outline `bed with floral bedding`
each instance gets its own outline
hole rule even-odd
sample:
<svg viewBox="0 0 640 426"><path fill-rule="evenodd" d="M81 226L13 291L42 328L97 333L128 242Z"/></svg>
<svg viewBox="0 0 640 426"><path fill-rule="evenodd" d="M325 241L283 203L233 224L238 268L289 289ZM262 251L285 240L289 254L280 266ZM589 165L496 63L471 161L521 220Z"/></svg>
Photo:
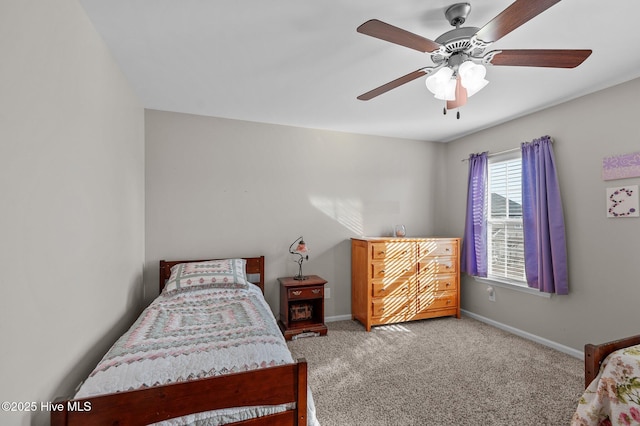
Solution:
<svg viewBox="0 0 640 426"><path fill-rule="evenodd" d="M605 357L600 366L599 373L589 384L579 402L572 420L572 426L640 425L640 344L638 344L613 351Z"/></svg>
<svg viewBox="0 0 640 426"><path fill-rule="evenodd" d="M73 400L62 402L63 412L52 413L52 426L60 424L145 424L202 426L224 424L276 424L317 425L314 406L306 381L307 366L304 360L294 361L272 313L263 296L264 274L264 257L258 258L161 262L161 282L166 283L160 295L149 305L126 333L120 337L81 386ZM257 286L249 282L247 271L260 274Z"/></svg>

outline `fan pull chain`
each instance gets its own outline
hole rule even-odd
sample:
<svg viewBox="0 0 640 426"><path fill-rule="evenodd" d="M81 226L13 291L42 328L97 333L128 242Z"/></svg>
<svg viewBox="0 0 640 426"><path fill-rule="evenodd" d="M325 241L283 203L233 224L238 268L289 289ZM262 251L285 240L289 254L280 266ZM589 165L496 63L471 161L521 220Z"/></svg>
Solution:
<svg viewBox="0 0 640 426"><path fill-rule="evenodd" d="M459 120L461 116L459 109L456 114L456 118ZM443 109L443 115L447 115L447 110L445 106Z"/></svg>

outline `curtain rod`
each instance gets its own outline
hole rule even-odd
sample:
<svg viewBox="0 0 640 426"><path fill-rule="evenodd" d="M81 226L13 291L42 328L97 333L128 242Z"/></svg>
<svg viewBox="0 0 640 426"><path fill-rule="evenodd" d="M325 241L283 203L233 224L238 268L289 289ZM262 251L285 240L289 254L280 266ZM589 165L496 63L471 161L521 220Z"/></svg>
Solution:
<svg viewBox="0 0 640 426"><path fill-rule="evenodd" d="M493 153L489 153L488 152L487 157L490 157L508 153L517 151L521 149L521 147L516 147L518 148L514 148L501 151ZM470 160L467 158L465 158L461 160L462 162ZM551 143L553 143L553 139L550 139Z"/></svg>
<svg viewBox="0 0 640 426"><path fill-rule="evenodd" d="M497 152L493 153L489 153L488 152L487 157L490 157L508 153L517 151L521 149L519 146L518 148L514 148ZM470 160L467 158L465 158L461 160L462 162Z"/></svg>

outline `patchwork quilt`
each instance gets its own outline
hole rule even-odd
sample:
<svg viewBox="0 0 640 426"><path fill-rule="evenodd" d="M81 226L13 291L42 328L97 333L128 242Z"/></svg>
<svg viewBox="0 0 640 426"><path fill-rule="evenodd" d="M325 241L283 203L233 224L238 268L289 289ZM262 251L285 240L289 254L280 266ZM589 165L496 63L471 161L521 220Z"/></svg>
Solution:
<svg viewBox="0 0 640 426"><path fill-rule="evenodd" d="M285 364L294 362L270 309L258 287L250 284L247 288L198 288L183 292L163 293L148 306L129 330L115 343L81 387L75 397L84 398L106 393L125 391L160 385ZM165 425L176 424L209 425L222 424L283 410L283 407L247 407L236 409L202 413L161 423ZM313 400L309 398L309 407L313 413Z"/></svg>

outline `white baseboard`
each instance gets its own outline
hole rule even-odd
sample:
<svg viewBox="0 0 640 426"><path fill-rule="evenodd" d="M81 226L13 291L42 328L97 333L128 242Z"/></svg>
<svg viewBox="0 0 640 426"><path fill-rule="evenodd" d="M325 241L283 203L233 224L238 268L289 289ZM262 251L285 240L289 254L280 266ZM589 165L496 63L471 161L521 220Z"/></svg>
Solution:
<svg viewBox="0 0 640 426"><path fill-rule="evenodd" d="M583 352L533 334L501 323L496 321L470 312L465 310L461 310L462 314L469 317L506 331L519 336L562 352L579 359L584 360L584 354Z"/></svg>
<svg viewBox="0 0 640 426"><path fill-rule="evenodd" d="M348 314L349 315L342 315L327 317L325 317L325 322L333 322L346 320L350 320L352 319L352 315Z"/></svg>

